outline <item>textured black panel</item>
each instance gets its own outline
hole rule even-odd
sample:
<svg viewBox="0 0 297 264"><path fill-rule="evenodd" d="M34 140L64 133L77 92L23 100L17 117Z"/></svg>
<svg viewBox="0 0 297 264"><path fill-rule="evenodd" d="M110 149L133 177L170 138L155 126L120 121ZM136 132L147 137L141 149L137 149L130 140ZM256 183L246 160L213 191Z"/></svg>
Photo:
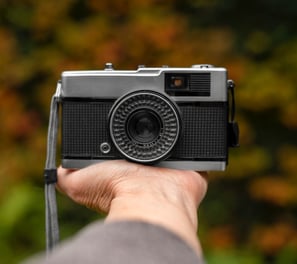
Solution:
<svg viewBox="0 0 297 264"><path fill-rule="evenodd" d="M212 159L226 159L227 153L227 133L226 129L227 123L227 107L225 103L221 102L200 102L202 103L188 104L183 104L179 106L182 113L183 127L183 134L171 157L173 159L179 158L188 159L199 159L203 160Z"/></svg>
<svg viewBox="0 0 297 264"><path fill-rule="evenodd" d="M65 158L78 158L111 157L115 155L113 147L108 155L100 153L100 144L103 142L110 142L107 124L109 111L113 103L114 102L90 102L68 101L64 101L62 107L62 156Z"/></svg>
<svg viewBox="0 0 297 264"><path fill-rule="evenodd" d="M82 101L64 101L62 105L62 158L95 159L115 159L121 157L113 145L108 134L108 114L114 102L108 101L94 101L90 102ZM169 160L227 160L227 104L224 102L199 102L195 103L178 103L182 117L182 134ZM107 154L103 154L100 150L100 144L107 141L111 147L111 152Z"/></svg>

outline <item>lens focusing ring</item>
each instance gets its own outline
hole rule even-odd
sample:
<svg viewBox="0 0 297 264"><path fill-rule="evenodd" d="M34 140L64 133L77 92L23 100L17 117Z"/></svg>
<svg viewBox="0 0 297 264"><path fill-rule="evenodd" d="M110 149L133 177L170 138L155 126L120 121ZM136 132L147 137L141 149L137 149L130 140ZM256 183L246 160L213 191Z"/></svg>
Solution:
<svg viewBox="0 0 297 264"><path fill-rule="evenodd" d="M109 122L110 134L113 142L116 147L127 159L142 163L153 163L161 160L168 156L178 139L180 132L180 121L179 114L175 105L171 100L159 93L151 91L140 91L138 92L130 93L119 99L116 102L111 110ZM148 115L154 116L153 120L157 119L159 124L157 126L160 135L152 137L152 140L134 140L127 131L131 130L131 127L127 127L131 119L131 115L134 120L139 112L144 113L148 113Z"/></svg>

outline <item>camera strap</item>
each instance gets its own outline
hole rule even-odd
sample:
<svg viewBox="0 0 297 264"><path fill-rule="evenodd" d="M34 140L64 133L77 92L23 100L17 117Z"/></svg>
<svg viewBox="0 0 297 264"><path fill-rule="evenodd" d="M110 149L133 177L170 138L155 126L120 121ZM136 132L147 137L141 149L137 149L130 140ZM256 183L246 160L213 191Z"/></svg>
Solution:
<svg viewBox="0 0 297 264"><path fill-rule="evenodd" d="M52 97L51 104L48 132L47 141L47 150L45 167L44 171L45 191L45 213L46 235L46 250L47 254L51 252L54 247L56 246L59 241L59 230L58 217L55 185L57 181L56 153L57 137L59 118L59 103L60 83L58 83L56 94Z"/></svg>
<svg viewBox="0 0 297 264"><path fill-rule="evenodd" d="M227 85L228 83L228 90L230 91L231 95L231 105L229 111L230 109L230 119L228 122L228 146L231 147L239 147L239 128L238 124L235 120L236 105L235 102L235 84L233 80L228 80Z"/></svg>

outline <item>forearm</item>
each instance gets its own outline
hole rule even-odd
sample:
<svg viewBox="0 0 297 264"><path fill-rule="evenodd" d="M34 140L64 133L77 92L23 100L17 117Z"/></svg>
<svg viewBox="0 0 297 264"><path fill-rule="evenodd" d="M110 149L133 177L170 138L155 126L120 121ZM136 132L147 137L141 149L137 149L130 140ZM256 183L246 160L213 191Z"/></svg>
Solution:
<svg viewBox="0 0 297 264"><path fill-rule="evenodd" d="M180 237L200 255L201 255L200 245L196 236L197 226L197 209L205 194L207 189L207 183L204 178L204 174L191 171L182 171L141 165L124 161L110 161L91 166L78 171L70 171L60 168L58 184L59 189L64 192L75 201L95 210L107 213L106 222L119 221L139 221L163 227Z"/></svg>

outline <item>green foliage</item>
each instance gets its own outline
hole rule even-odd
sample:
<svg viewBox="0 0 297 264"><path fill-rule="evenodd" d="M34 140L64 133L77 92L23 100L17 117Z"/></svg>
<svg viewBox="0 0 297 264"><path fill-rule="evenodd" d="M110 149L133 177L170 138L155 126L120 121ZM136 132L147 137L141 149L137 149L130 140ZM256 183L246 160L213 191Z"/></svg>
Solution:
<svg viewBox="0 0 297 264"><path fill-rule="evenodd" d="M5 199L2 200L0 206L0 217L1 221L0 226L0 237L1 259L2 263L16 263L26 256L27 254L35 252L37 250L41 250L45 247L44 239L44 235L40 235L44 222L44 216L43 193L41 188L37 188L27 184L20 183L5 193Z"/></svg>
<svg viewBox="0 0 297 264"><path fill-rule="evenodd" d="M101 69L105 62L111 61L119 69L135 69L138 64L154 66L166 64L173 66L189 66L193 64L208 63L229 68L230 77L237 83L237 118L240 123L241 133L240 138L241 148L230 150L230 166L225 173L212 173L210 177L209 192L201 209L200 218L200 233L209 263L295 263L297 256L297 177L297 87L297 54L296 21L297 2L286 0L281 1L273 0L236 1L232 0L120 0L108 1L57 0L47 1L25 0L2 0L0 4L0 117L2 122L0 130L0 150L2 154L0 165L0 248L3 263L15 263L26 256L44 248L44 212L42 184L42 173L45 156L46 136L50 99L55 89L55 85L63 70ZM59 203L62 236L67 237L98 216L60 196Z"/></svg>
<svg viewBox="0 0 297 264"><path fill-rule="evenodd" d="M227 251L215 251L211 253L207 256L207 260L209 264L258 264L263 263L262 257L258 255L253 252L246 252L242 251L238 252L234 251L230 251L226 250Z"/></svg>

